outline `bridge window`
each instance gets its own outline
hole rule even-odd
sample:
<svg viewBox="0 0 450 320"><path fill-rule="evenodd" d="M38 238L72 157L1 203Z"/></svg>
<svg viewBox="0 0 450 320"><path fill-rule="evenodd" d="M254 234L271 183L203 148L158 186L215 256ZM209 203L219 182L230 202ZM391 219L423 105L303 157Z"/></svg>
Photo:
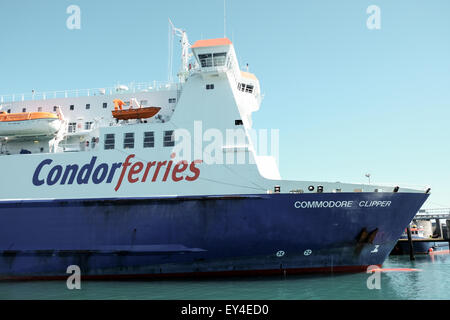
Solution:
<svg viewBox="0 0 450 320"><path fill-rule="evenodd" d="M154 148L154 132L144 132L144 142L143 147L146 148Z"/></svg>
<svg viewBox="0 0 450 320"><path fill-rule="evenodd" d="M111 150L115 148L115 135L113 134L106 134L105 136L104 149L107 150Z"/></svg>
<svg viewBox="0 0 450 320"><path fill-rule="evenodd" d="M226 62L226 57L227 53L225 52L221 52L223 53L205 54L199 54L198 57L202 68L209 67L213 67L224 66Z"/></svg>
<svg viewBox="0 0 450 320"><path fill-rule="evenodd" d="M202 68L208 67L212 67L212 54L200 54L198 55L200 62Z"/></svg>
<svg viewBox="0 0 450 320"><path fill-rule="evenodd" d="M249 93L253 93L254 89L254 86L252 85L242 83L238 83L238 90L244 92Z"/></svg>
<svg viewBox="0 0 450 320"><path fill-rule="evenodd" d="M134 148L134 133L125 133L124 136L124 149L130 149Z"/></svg>
<svg viewBox="0 0 450 320"><path fill-rule="evenodd" d="M174 138L174 131L165 131L164 134L164 147L173 147L175 145Z"/></svg>
<svg viewBox="0 0 450 320"><path fill-rule="evenodd" d="M74 133L76 130L76 125L78 124L74 123L69 123L68 126L68 133Z"/></svg>
<svg viewBox="0 0 450 320"><path fill-rule="evenodd" d="M222 53L214 53L213 56L214 66L224 66L225 64L226 57L226 53L224 52Z"/></svg>

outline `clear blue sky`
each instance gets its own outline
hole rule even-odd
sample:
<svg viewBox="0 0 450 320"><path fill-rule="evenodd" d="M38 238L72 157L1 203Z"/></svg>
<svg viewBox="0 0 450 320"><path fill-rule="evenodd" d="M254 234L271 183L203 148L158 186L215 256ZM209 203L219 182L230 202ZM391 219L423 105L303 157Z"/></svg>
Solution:
<svg viewBox="0 0 450 320"><path fill-rule="evenodd" d="M344 0L287 1L245 0L227 0L227 36L233 40L241 65L249 63L251 71L259 77L265 97L260 111L253 115L256 128L280 128L280 170L283 178L334 181L366 182L365 173L371 172L373 184L386 182L420 186L431 185L433 193L426 207L450 207L450 21L450 1L446 0ZM0 2L0 94L69 89L111 86L116 82L167 80L168 27L167 18L171 18L176 25L187 30L191 43L200 38L223 37L223 0L198 1L153 1L17 0ZM81 30L68 30L66 9L71 3L81 7ZM373 4L381 7L381 30L367 30L367 7Z"/></svg>

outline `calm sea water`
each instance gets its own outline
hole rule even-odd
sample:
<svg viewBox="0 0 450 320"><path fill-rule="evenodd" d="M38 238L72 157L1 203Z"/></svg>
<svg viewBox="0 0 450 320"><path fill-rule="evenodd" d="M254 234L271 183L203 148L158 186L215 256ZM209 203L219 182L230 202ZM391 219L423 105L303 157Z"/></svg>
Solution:
<svg viewBox="0 0 450 320"><path fill-rule="evenodd" d="M381 274L380 283L381 289L368 290L367 281L370 275L365 273L351 274L319 275L277 277L245 278L199 280L129 281L82 281L80 290L68 290L65 281L25 282L0 282L0 299L176 299L216 299L220 300L261 299L293 299L297 300L314 299L374 299L450 299L450 255L417 256L416 261L410 262L408 256L400 256L390 257L385 263L383 268L416 268L422 271L408 272L385 272Z"/></svg>

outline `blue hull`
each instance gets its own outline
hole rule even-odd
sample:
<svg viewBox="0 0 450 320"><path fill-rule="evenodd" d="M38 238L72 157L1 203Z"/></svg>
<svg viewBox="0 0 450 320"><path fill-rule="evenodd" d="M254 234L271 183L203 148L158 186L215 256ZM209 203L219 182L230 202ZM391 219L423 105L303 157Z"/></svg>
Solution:
<svg viewBox="0 0 450 320"><path fill-rule="evenodd" d="M156 198L142 199L101 199L0 202L0 278L67 278L66 270L69 265L78 265L84 278L124 277L276 273L289 273L307 271L320 271L331 272L363 269L370 265L381 265L389 254L403 231L427 198L428 194L410 193L325 193L321 194L286 194ZM309 201L328 202L322 205L302 208L301 204ZM372 201L389 202L389 206L370 206ZM352 203L351 207L337 207L343 203Z"/></svg>

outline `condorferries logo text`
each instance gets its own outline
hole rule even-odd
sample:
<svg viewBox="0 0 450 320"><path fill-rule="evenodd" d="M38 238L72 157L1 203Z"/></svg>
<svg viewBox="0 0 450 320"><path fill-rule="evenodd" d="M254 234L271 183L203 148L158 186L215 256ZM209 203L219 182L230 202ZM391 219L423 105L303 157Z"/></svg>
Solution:
<svg viewBox="0 0 450 320"><path fill-rule="evenodd" d="M183 180L192 182L198 179L200 175L200 170L196 165L202 163L201 159L190 162L184 161L180 161L175 164L173 160L167 161L151 161L146 163L139 161L132 163L129 161L136 156L133 154L127 157L124 162L113 163L110 165L106 163L101 163L97 164L97 157L92 157L90 162L84 165L72 164L64 167L60 165L52 165L54 160L48 159L44 160L36 167L32 181L35 186L41 186L45 184L51 186L58 184L61 185L71 185L75 183L81 185L92 183L97 184L105 183L111 184L118 171L120 175L114 190L118 191L125 179L130 183L145 182L149 181L154 182L165 182L168 180L175 182L179 182ZM174 153L171 158L175 158Z"/></svg>

